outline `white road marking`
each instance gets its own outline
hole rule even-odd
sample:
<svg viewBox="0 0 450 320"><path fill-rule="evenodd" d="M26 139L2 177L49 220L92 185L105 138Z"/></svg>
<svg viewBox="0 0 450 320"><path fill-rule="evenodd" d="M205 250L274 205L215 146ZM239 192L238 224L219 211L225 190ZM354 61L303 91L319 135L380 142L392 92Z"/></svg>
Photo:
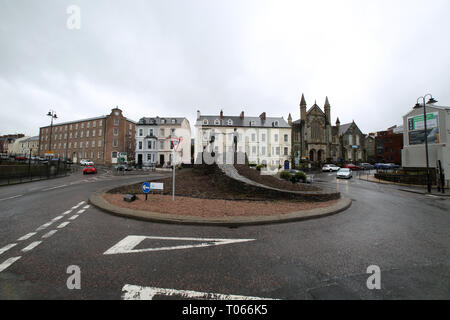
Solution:
<svg viewBox="0 0 450 320"><path fill-rule="evenodd" d="M66 215L71 213L72 211L73 210L69 210L65 211L62 215Z"/></svg>
<svg viewBox="0 0 450 320"><path fill-rule="evenodd" d="M43 242L41 241L35 241L25 248L20 251L25 252L26 252L30 251L36 247L41 243Z"/></svg>
<svg viewBox="0 0 450 320"><path fill-rule="evenodd" d="M43 191L47 191L55 189L60 188L67 186L66 184L58 186L57 186L45 189L41 190Z"/></svg>
<svg viewBox="0 0 450 320"><path fill-rule="evenodd" d="M83 207L83 209L87 209L90 208L90 205L87 205Z"/></svg>
<svg viewBox="0 0 450 320"><path fill-rule="evenodd" d="M63 215L56 217L52 219L53 222L57 221L63 218Z"/></svg>
<svg viewBox="0 0 450 320"><path fill-rule="evenodd" d="M59 229L66 227L70 222L64 222L59 225L56 227Z"/></svg>
<svg viewBox="0 0 450 320"><path fill-rule="evenodd" d="M82 209L77 212L79 214L86 212L85 211L85 209Z"/></svg>
<svg viewBox="0 0 450 320"><path fill-rule="evenodd" d="M1 264L0 265L0 272L4 271L6 269L10 266L15 262L21 258L21 256L17 256L19 257L13 257L8 259Z"/></svg>
<svg viewBox="0 0 450 320"><path fill-rule="evenodd" d="M9 244L1 248L0 249L0 255L12 248L18 244L16 243L11 243L13 244Z"/></svg>
<svg viewBox="0 0 450 320"><path fill-rule="evenodd" d="M70 220L74 220L78 217L80 216L78 215L73 215L73 216L68 219Z"/></svg>
<svg viewBox="0 0 450 320"><path fill-rule="evenodd" d="M36 231L40 231L46 228L52 224L54 222L48 222L36 229Z"/></svg>
<svg viewBox="0 0 450 320"><path fill-rule="evenodd" d="M12 199L17 198L23 196L23 193L22 195L18 195L5 198L1 199L0 200L1 201Z"/></svg>
<svg viewBox="0 0 450 320"><path fill-rule="evenodd" d="M165 237L139 236L135 236L131 235L126 237L108 250L104 252L104 255L116 254L131 253L137 253L155 251L174 250L205 247L229 244L253 241L256 239L218 239L196 238ZM169 240L174 240L197 241L202 242L193 246L192 244L186 245L181 245L175 246L154 248L138 249L132 250L144 240L146 239Z"/></svg>
<svg viewBox="0 0 450 320"><path fill-rule="evenodd" d="M83 202L78 203L76 206L72 207L72 209L77 209L77 208L85 203L85 201L81 201Z"/></svg>
<svg viewBox="0 0 450 320"><path fill-rule="evenodd" d="M58 230L52 230L50 231L41 237L44 238L45 238L45 239L50 237L55 234Z"/></svg>
<svg viewBox="0 0 450 320"><path fill-rule="evenodd" d="M31 237L36 234L36 232L33 232L29 233L25 235L18 239L18 241L21 241L29 239Z"/></svg>
<svg viewBox="0 0 450 320"><path fill-rule="evenodd" d="M275 299L258 297L237 295L232 295L216 293L212 293L200 292L188 290L181 290L161 288L153 287L145 287L127 284L122 288L122 292L126 292L122 295L122 299L127 300L152 300L156 295L175 296L180 296L181 299L195 299L218 300L277 300Z"/></svg>

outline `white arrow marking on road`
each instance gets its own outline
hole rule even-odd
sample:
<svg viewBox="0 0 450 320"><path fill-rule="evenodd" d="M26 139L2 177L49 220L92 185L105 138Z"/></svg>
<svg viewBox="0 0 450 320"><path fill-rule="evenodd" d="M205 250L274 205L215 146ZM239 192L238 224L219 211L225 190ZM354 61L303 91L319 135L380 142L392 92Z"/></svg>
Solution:
<svg viewBox="0 0 450 320"><path fill-rule="evenodd" d="M118 254L131 253L137 253L155 251L174 250L205 247L229 244L253 241L256 239L218 239L196 238L168 237L139 236L130 235L132 236L128 236L106 251L104 255ZM138 245L146 239L159 240L196 241L203 242L198 244L192 245L183 245L164 247L155 248L137 249L133 249Z"/></svg>
<svg viewBox="0 0 450 320"><path fill-rule="evenodd" d="M181 299L195 299L218 300L277 300L275 299L258 297L237 295L231 295L215 293L210 293L200 292L188 290L181 290L171 289L152 287L146 287L131 285L126 284L121 290L126 292L121 296L125 300L152 300L156 295L175 296L180 296Z"/></svg>

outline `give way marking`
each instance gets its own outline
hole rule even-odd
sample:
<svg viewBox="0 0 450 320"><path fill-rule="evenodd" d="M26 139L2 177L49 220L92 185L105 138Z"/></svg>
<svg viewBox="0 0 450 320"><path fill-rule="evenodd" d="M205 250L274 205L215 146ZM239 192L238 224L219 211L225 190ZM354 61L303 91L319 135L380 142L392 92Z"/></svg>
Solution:
<svg viewBox="0 0 450 320"><path fill-rule="evenodd" d="M237 295L232 295L216 293L212 293L200 292L188 290L181 290L161 288L153 287L145 287L133 285L126 284L122 289L123 294L121 299L128 300L152 300L156 296L160 295L169 296L178 296L182 299L194 299L217 300L274 300L276 299L258 297Z"/></svg>
<svg viewBox="0 0 450 320"><path fill-rule="evenodd" d="M196 248L214 246L230 244L253 241L257 239L218 239L200 238L178 237L165 237L145 236L141 236L131 235L126 237L108 250L104 252L104 255L120 254L129 253L138 253L156 251L178 250L183 249ZM171 240L180 241L201 242L198 244L191 244L171 246L158 247L154 248L133 249L146 239L157 240Z"/></svg>

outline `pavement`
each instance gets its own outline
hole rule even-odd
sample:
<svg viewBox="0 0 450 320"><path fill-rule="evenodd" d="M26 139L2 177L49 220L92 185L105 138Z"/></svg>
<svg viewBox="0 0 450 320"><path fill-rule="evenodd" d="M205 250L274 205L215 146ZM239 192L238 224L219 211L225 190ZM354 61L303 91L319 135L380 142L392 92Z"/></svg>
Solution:
<svg viewBox="0 0 450 320"><path fill-rule="evenodd" d="M361 173L363 174L356 174L358 179L366 181L375 183L391 185L396 186L400 186L399 190L403 191L408 192L427 195L431 195L439 197L443 196L444 197L450 197L450 188L445 186L444 191L446 192L438 191L437 186L433 186L431 192L429 193L426 186L420 185L413 185L398 183L382 180L375 178L373 174L367 174Z"/></svg>
<svg viewBox="0 0 450 320"><path fill-rule="evenodd" d="M343 213L316 219L288 223L238 227L167 224L138 220L107 214L87 202L91 194L120 183L129 184L162 177L160 173L152 173L145 176L115 176L103 171L95 176L79 175L0 188L0 299L137 299L141 298L164 299L253 297L292 300L361 299L450 299L450 199L401 191L398 186L377 184L357 179L337 180L334 173L316 174L314 183L336 189L345 197L352 198L352 205ZM369 277L368 268L373 265L379 266L381 289L370 290L367 286ZM67 284L74 266L79 268L80 289L69 288Z"/></svg>

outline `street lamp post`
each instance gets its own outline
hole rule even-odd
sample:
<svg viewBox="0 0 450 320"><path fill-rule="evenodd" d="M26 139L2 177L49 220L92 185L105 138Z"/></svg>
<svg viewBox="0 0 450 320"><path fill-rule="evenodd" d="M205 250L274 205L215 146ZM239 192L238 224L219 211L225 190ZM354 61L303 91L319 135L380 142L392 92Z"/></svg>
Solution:
<svg viewBox="0 0 450 320"><path fill-rule="evenodd" d="M52 129L53 123L53 119L56 119L57 117L57 116L55 112L56 111L50 110L47 114L47 116L50 116L51 118L50 136L49 143L49 148L51 151L52 147L51 141L52 135Z"/></svg>
<svg viewBox="0 0 450 320"><path fill-rule="evenodd" d="M422 100L423 104L424 124L424 129L425 149L426 157L427 177L427 187L428 193L431 193L431 184L429 170L429 159L428 146L427 127L426 106L426 104L425 99L429 96L430 98L428 102L428 104L437 102L438 101L434 99L431 94L426 94L425 96L417 98L417 102L416 107L420 107L419 100L423 99Z"/></svg>

